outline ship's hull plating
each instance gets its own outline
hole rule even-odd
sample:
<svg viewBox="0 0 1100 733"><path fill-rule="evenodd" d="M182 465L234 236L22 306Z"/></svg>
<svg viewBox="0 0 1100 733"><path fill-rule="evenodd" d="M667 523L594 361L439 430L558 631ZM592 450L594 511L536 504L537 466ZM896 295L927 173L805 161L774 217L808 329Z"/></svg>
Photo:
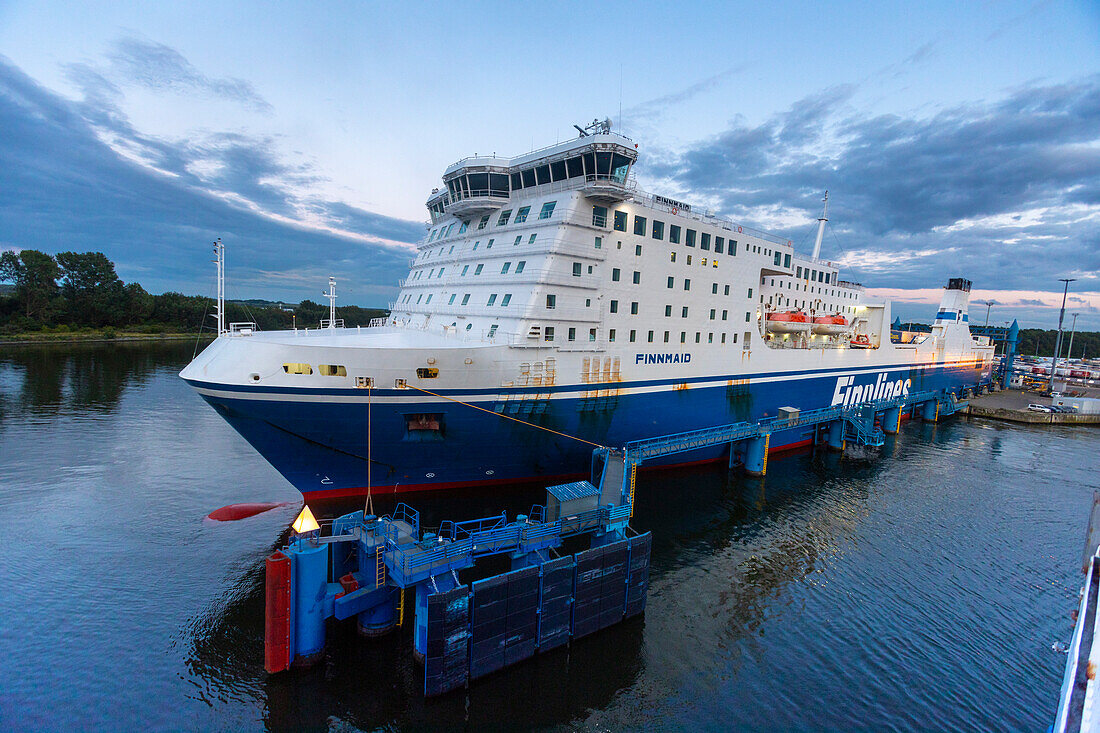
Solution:
<svg viewBox="0 0 1100 733"><path fill-rule="evenodd" d="M618 396L587 398L579 396L593 385L557 388L548 399L518 399L498 404L495 395L471 395L455 389L453 398L594 443L616 446L638 439L776 415L778 407L793 406L806 410L829 406L845 395L841 377L855 375L855 384L872 383L885 372L888 381L906 383L910 392L961 388L979 383L990 367L965 364L904 365L804 372L782 380L711 386L662 387L659 391L621 390ZM592 445L459 404L408 391L378 390L370 397L371 483L376 492L402 492L534 480L552 480L583 474L590 463ZM368 406L363 390L336 389L326 390L228 386L189 380L210 404L283 475L307 497L363 494L367 485ZM774 433L769 444L774 451L806 443L814 436L812 427ZM442 416L439 433L409 432L406 416L425 412ZM679 456L678 463L718 459L729 451L720 447Z"/></svg>

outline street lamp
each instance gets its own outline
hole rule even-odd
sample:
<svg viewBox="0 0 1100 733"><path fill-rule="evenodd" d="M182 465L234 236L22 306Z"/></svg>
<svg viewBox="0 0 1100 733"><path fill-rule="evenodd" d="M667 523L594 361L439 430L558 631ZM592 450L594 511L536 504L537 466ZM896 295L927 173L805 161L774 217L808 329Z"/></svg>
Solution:
<svg viewBox="0 0 1100 733"><path fill-rule="evenodd" d="M1062 339L1062 332L1065 310L1065 305L1068 292L1068 287L1069 283L1075 281L1075 278L1062 279L1058 280L1065 283L1064 290L1063 301L1060 312L1057 338L1056 341L1056 346L1052 360L1050 379L1048 385L1048 391L1053 393L1053 386L1057 362L1060 351L1060 347Z"/></svg>
<svg viewBox="0 0 1100 733"><path fill-rule="evenodd" d="M987 305L987 314L985 322L985 327L988 328L989 322L990 310L992 305L996 304L996 301L988 300L983 301L976 301L977 303Z"/></svg>
<svg viewBox="0 0 1100 733"><path fill-rule="evenodd" d="M1080 313L1072 313L1073 321L1071 327L1071 337L1069 343L1069 347L1067 351L1066 360L1069 361L1072 356L1072 346L1075 333L1075 327L1076 319Z"/></svg>

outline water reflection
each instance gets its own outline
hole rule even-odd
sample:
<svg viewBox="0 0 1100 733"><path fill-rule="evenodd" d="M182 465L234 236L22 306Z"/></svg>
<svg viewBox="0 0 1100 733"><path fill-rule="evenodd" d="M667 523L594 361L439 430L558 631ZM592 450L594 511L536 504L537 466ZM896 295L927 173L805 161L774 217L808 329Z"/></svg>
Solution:
<svg viewBox="0 0 1100 733"><path fill-rule="evenodd" d="M3 399L8 408L50 414L59 412L109 412L116 409L125 391L145 384L153 373L168 368L174 371L189 360L195 345L187 341L129 342L124 341L81 344L36 345L0 347L0 384L4 385Z"/></svg>

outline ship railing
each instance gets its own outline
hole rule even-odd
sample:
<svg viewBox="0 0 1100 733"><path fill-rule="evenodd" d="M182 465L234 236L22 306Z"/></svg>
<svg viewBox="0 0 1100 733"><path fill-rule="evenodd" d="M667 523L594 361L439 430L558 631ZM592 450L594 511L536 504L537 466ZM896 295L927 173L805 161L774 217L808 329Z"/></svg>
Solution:
<svg viewBox="0 0 1100 733"><path fill-rule="evenodd" d="M510 197L510 191L497 189L474 189L467 191L458 191L450 192L445 203L454 203L465 200L490 198L508 200Z"/></svg>
<svg viewBox="0 0 1100 733"><path fill-rule="evenodd" d="M569 140L556 143L539 148L508 158L501 158L495 155L491 156L474 155L465 157L447 166L446 170L474 161L510 161L535 155L561 147L565 143L571 143L578 147L594 142L581 137L577 137ZM620 143L625 147L630 147L627 143L633 143L632 139L616 131L601 134L619 138L626 142ZM573 154L572 148L567 147L562 150L563 155ZM532 165L536 161L529 161L523 165Z"/></svg>
<svg viewBox="0 0 1100 733"><path fill-rule="evenodd" d="M236 336L249 336L259 330L257 324L254 322L235 322L229 324L229 329L228 334Z"/></svg>
<svg viewBox="0 0 1100 733"><path fill-rule="evenodd" d="M320 329L335 328L344 328L344 319L322 319L320 322Z"/></svg>
<svg viewBox="0 0 1100 733"><path fill-rule="evenodd" d="M379 318L376 317L369 320L367 328L375 328L382 327L386 326L388 319L387 317ZM391 309L392 311L392 304Z"/></svg>

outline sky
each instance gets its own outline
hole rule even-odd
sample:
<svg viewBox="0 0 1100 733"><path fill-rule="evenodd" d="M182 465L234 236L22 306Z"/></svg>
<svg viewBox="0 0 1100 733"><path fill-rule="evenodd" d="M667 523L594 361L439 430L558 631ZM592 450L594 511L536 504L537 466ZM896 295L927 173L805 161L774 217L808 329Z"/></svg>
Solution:
<svg viewBox="0 0 1100 733"><path fill-rule="evenodd" d="M638 185L793 240L796 248L811 250L823 190L830 190L829 228L821 252L906 319L931 320L947 277L971 278L976 300L991 301L989 323L1056 328L1064 278L1072 278L1067 306L1081 328L1100 331L1100 5L1094 2L660 3L230 3L28 2L0 0L0 249L102 251L115 261L120 276L156 292L214 293L210 243L221 236L227 247L229 297L319 301L329 275L337 276L340 302L379 307L392 300L425 229L427 197L449 163L475 153L511 156L573 136L573 124L606 117L639 144Z"/></svg>

